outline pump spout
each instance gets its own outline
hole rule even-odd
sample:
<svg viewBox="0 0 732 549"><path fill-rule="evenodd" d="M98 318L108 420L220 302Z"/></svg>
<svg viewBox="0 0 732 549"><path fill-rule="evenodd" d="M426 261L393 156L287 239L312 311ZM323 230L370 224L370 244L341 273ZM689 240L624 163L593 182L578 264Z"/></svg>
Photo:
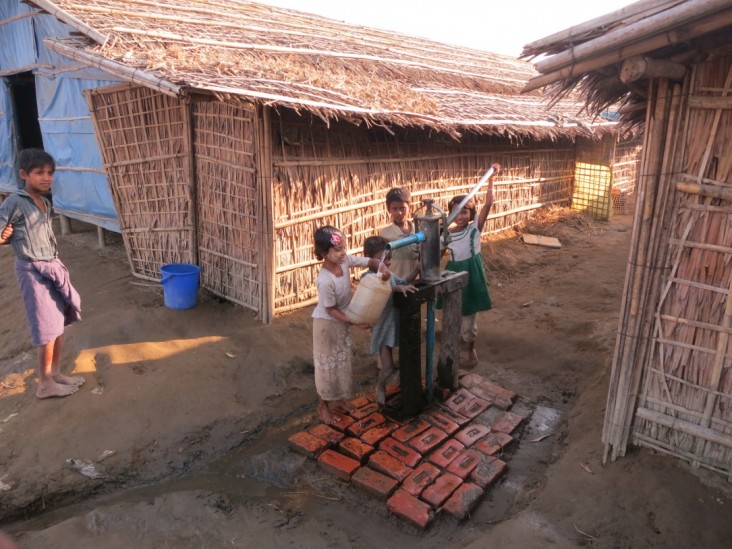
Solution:
<svg viewBox="0 0 732 549"><path fill-rule="evenodd" d="M421 243L425 241L425 233L420 231L406 237L389 242L386 246L387 251L392 251L399 248L409 245L417 243Z"/></svg>

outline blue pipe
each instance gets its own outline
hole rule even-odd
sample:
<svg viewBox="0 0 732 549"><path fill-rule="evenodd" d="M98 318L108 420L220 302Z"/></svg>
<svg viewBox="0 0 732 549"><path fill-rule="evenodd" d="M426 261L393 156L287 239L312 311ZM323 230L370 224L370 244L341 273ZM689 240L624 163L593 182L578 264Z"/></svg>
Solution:
<svg viewBox="0 0 732 549"><path fill-rule="evenodd" d="M433 371L433 362L435 342L435 301L431 299L427 301L427 317L426 340L426 364L425 368L426 384L426 399L427 403L433 402L433 384L434 380Z"/></svg>
<svg viewBox="0 0 732 549"><path fill-rule="evenodd" d="M426 238L424 233L420 231L413 234L397 240L388 243L386 247L387 251L391 251L395 249L403 247L411 244L420 243L424 242Z"/></svg>

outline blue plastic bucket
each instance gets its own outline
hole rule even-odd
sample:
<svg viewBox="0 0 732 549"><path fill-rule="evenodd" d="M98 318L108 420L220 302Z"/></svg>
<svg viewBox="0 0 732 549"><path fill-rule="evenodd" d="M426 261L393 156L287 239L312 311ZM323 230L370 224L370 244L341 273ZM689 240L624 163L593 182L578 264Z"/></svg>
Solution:
<svg viewBox="0 0 732 549"><path fill-rule="evenodd" d="M192 264L169 264L161 267L162 278L161 283L163 287L164 299L165 306L171 309L178 310L184 310L194 307L197 303L197 297L199 282L200 267Z"/></svg>

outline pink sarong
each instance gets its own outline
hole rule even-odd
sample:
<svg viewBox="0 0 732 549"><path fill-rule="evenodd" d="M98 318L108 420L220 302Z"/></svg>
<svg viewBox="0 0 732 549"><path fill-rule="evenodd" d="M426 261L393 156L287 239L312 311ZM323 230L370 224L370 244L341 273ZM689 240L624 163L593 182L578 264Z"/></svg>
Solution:
<svg viewBox="0 0 732 549"><path fill-rule="evenodd" d="M81 319L81 303L79 294L71 284L68 270L60 260L28 262L16 259L15 270L31 333L31 341L34 346L45 345L63 334L65 327Z"/></svg>

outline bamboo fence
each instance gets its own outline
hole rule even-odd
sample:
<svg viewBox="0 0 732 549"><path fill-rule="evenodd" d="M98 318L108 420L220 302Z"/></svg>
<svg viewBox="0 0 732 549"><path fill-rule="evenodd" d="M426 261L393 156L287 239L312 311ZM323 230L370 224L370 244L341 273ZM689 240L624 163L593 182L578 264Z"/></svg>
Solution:
<svg viewBox="0 0 732 549"><path fill-rule="evenodd" d="M647 446L727 475L732 475L732 352L729 335L732 331L732 173L732 160L726 149L732 135L732 110L724 102L699 99L732 97L732 57L726 56L699 63L682 85L671 86L664 80L651 80L649 95L654 100L655 110L649 109L633 237L603 436L606 459L624 455L628 441Z"/></svg>
<svg viewBox="0 0 732 549"><path fill-rule="evenodd" d="M503 164L502 174L496 179L493 210L487 221L486 233L501 231L529 218L536 209L553 204L569 204L571 200L575 165L575 145L570 142L531 142L519 147L504 138L467 137L461 142L429 136L425 131L388 131L373 127L368 131L346 123L325 124L315 119L281 114L274 122L275 133L273 151L273 211L275 242L275 280L274 313L281 313L308 305L317 299L316 279L320 266L312 251L313 233L318 226L329 224L337 226L347 235L351 252L359 252L364 240L389 222L383 198L391 187L404 187L410 191L415 209L420 206L422 198L431 197L444 209L452 196L467 193L493 161ZM483 200L484 193L477 193L478 202Z"/></svg>
<svg viewBox="0 0 732 549"><path fill-rule="evenodd" d="M196 263L195 218L191 163L190 125L186 107L176 99L152 90L127 84L85 91L95 129L132 272L139 277L155 280L160 278L160 266L169 263Z"/></svg>
<svg viewBox="0 0 732 549"><path fill-rule="evenodd" d="M327 123L312 115L286 110L278 111L241 101L226 102L200 96L176 100L156 91L123 84L87 92L133 274L145 278L159 280L160 267L167 263L199 263L202 287L256 312L267 323L275 315L306 306L316 300L316 279L320 265L312 253L313 233L318 226L332 223L348 235L351 252L358 253L364 240L389 222L383 198L390 188L400 186L410 190L416 208L428 196L445 208L453 195L466 193L494 161L504 166L495 184L495 201L484 232L498 232L527 220L539 207L571 204L575 173L576 145L571 141L526 141L520 145L509 139L470 134L459 142L443 135L412 129L365 128L343 121Z"/></svg>
<svg viewBox="0 0 732 549"><path fill-rule="evenodd" d="M263 220L260 191L256 178L255 144L255 131L256 111L253 105L242 105L203 100L192 102L194 159L198 212L197 234L199 261L201 268L201 284L212 292L259 313L261 309L262 289L264 271L261 267L261 224Z"/></svg>

